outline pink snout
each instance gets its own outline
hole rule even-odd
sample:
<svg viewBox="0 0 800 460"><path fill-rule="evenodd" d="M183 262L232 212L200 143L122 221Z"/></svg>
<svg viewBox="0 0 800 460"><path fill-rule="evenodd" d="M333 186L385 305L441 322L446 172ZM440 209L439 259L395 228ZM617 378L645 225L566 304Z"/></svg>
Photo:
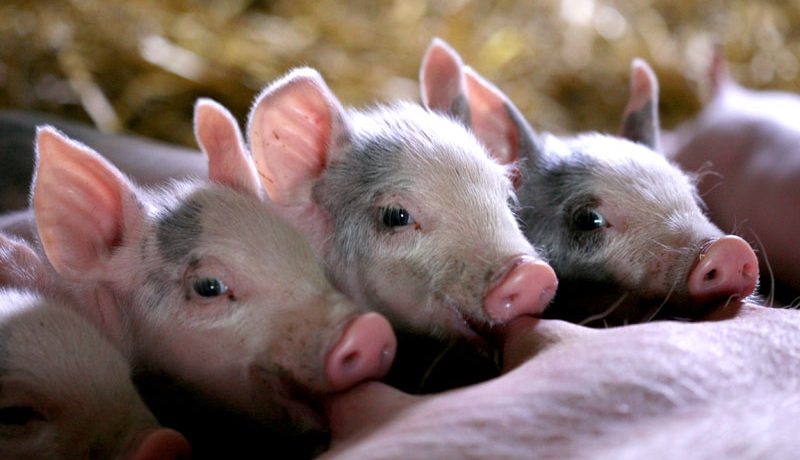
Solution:
<svg viewBox="0 0 800 460"><path fill-rule="evenodd" d="M698 260L688 277L688 292L693 301L701 303L733 297L746 297L754 292L758 278L759 268L757 258L749 244L737 236L728 235L713 242L698 256Z"/></svg>
<svg viewBox="0 0 800 460"><path fill-rule="evenodd" d="M326 376L332 388L336 391L345 390L363 381L381 378L387 373L394 359L396 348L396 339L393 331L388 321L379 314L370 312L359 316L347 326L342 336L329 353L326 364Z"/></svg>
<svg viewBox="0 0 800 460"><path fill-rule="evenodd" d="M174 430L165 428L159 428L146 433L141 439L139 446L130 458L132 460L181 460L190 458L191 452L191 448L187 440L181 434Z"/></svg>
<svg viewBox="0 0 800 460"><path fill-rule="evenodd" d="M555 273L551 267L545 262L523 256L513 259L507 266L509 267L492 288L488 292L484 300L484 309L491 320L500 323L504 323L520 316L527 315L538 315L542 313L554 296L558 283Z"/></svg>

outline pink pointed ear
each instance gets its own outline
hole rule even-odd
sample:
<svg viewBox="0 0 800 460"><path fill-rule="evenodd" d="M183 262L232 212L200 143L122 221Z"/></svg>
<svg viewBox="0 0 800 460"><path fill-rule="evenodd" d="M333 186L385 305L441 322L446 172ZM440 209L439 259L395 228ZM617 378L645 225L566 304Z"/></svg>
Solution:
<svg viewBox="0 0 800 460"><path fill-rule="evenodd" d="M656 151L660 150L660 127L658 115L658 82L654 72L643 59L633 59L631 73L630 97L624 112L620 135L630 140L644 145Z"/></svg>
<svg viewBox="0 0 800 460"><path fill-rule="evenodd" d="M313 183L322 173L336 151L342 148L349 139L350 132L344 110L318 73L311 68L300 68L294 70L264 90L257 98L248 120L248 136L252 154L261 181L271 200L280 205L288 206L307 205L312 202L311 192Z"/></svg>
<svg viewBox="0 0 800 460"><path fill-rule="evenodd" d="M258 197L262 197L262 189L253 163L245 148L240 129L234 118L226 108L210 99L200 98L195 105L194 118L195 138L208 159L209 180Z"/></svg>
<svg viewBox="0 0 800 460"><path fill-rule="evenodd" d="M138 228L143 218L141 206L137 201L133 186L117 169L88 147L71 140L51 127L40 127L37 132L37 163L33 186L33 205L39 236L46 255L57 272L68 279L104 279L108 277L110 259L114 250Z"/></svg>
<svg viewBox="0 0 800 460"><path fill-rule="evenodd" d="M466 99L466 93L464 77L462 71L463 63L458 53L444 41L438 38L434 38L425 53L420 70L421 97L424 105L429 109L452 115L461 121L466 127L471 124L469 109Z"/></svg>
<svg viewBox="0 0 800 460"><path fill-rule="evenodd" d="M502 92L472 69L467 66L464 70L466 80L469 108L472 120L472 127L476 137L482 141L496 160L502 164L514 163L520 156L520 135L523 128L512 116L512 105Z"/></svg>
<svg viewBox="0 0 800 460"><path fill-rule="evenodd" d="M711 63L708 70L708 76L711 88L711 95L716 95L725 88L734 84L734 83L728 71L724 55L724 48L719 44L714 47Z"/></svg>

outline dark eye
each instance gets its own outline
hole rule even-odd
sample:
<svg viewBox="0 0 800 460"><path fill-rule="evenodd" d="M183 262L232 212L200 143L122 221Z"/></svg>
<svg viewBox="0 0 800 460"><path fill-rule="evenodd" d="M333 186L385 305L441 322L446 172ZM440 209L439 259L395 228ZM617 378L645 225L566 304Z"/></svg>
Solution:
<svg viewBox="0 0 800 460"><path fill-rule="evenodd" d="M228 287L220 280L216 278L201 278L194 281L193 288L197 294L203 297L214 297L228 293Z"/></svg>
<svg viewBox="0 0 800 460"><path fill-rule="evenodd" d="M591 208L582 208L573 215L573 223L579 230L586 231L592 231L606 226L607 224L603 216L595 210Z"/></svg>
<svg viewBox="0 0 800 460"><path fill-rule="evenodd" d="M399 227L406 226L414 222L407 210L400 208L385 208L383 211L383 223L388 227Z"/></svg>
<svg viewBox="0 0 800 460"><path fill-rule="evenodd" d="M0 425L22 426L35 421L42 421L46 419L42 414L30 407L26 406L11 406L0 408Z"/></svg>

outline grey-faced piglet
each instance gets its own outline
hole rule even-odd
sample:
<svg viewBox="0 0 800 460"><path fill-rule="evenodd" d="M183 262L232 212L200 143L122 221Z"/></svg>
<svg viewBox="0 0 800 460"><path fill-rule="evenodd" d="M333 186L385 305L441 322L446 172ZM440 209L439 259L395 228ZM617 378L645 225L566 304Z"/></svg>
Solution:
<svg viewBox="0 0 800 460"><path fill-rule="evenodd" d="M505 94L462 63L457 53L441 40L433 40L421 67L422 98L427 106L450 114L472 129L502 163L515 165L518 170L519 215L523 221L527 238L543 250L560 278L559 295L545 315L588 324L598 320L613 324L645 320L657 314L670 317L698 318L720 303L734 297L745 298L755 291L759 270L755 253L742 238L724 234L705 217L693 180L657 152L659 129L657 114L657 81L650 67L639 59L632 66L632 94L624 115L623 138L591 132L567 138L535 133Z"/></svg>
<svg viewBox="0 0 800 460"><path fill-rule="evenodd" d="M507 202L514 194L504 167L492 160L482 146L466 129L449 119L409 103L377 107L364 111L344 109L317 72L303 68L295 70L265 89L254 104L248 124L250 148L263 185L284 216L310 237L313 245L325 261L328 274L336 286L360 304L386 315L397 329L446 339L465 338L481 344L493 327L520 315L539 315L551 299L558 283L551 268L543 262L522 234Z"/></svg>
<svg viewBox="0 0 800 460"><path fill-rule="evenodd" d="M800 227L800 117L800 97L786 92L772 91L755 91L739 86L728 74L720 50L716 54L709 71L713 97L698 116L678 127L664 142L665 154L687 170L700 172L699 190L708 206L710 217L724 228L735 228L746 236L757 239L763 250L758 254L763 266L770 266L780 287L778 294L788 303L800 295L800 251L795 230Z"/></svg>
<svg viewBox="0 0 800 460"><path fill-rule="evenodd" d="M316 434L326 428L320 412L324 396L367 379L382 377L392 362L396 340L388 322L376 313L363 314L328 283L314 253L306 241L272 212L244 147L235 121L224 108L208 100L197 104L195 121L199 142L209 157L209 182L177 182L158 190L142 191L94 151L45 126L37 134L38 162L33 187L33 204L39 236L47 258L87 315L131 361L145 398L159 417L181 428L200 452L203 443L225 442L226 416L261 431ZM219 414L215 418L198 414L200 403ZM261 449L276 449L261 438ZM242 445L227 445L228 454Z"/></svg>
<svg viewBox="0 0 800 460"><path fill-rule="evenodd" d="M188 458L190 451L186 438L173 430L161 428L136 391L130 377L130 368L124 357L64 300L43 293L48 289L41 281L46 278L45 267L32 249L23 243L0 235L0 348L3 352L0 361L0 457L18 459L44 459L91 458L145 460Z"/></svg>

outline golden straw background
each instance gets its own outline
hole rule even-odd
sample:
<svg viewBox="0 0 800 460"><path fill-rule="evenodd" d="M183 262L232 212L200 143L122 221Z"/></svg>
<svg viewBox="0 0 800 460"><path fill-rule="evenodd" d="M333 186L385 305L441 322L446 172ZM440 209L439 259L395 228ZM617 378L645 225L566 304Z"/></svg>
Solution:
<svg viewBox="0 0 800 460"><path fill-rule="evenodd" d="M706 92L705 73L714 44L722 44L734 77L750 86L796 90L800 81L800 2L755 1L608 1L604 0L482 1L461 0L335 1L103 0L24 1L4 0L0 5L0 107L46 111L93 123L104 131L132 132L194 147L191 125L193 103L198 96L209 96L228 106L243 124L253 96L262 87L295 66L308 65L319 70L344 104L358 106L397 99L418 99L417 73L421 58L432 36L442 37L455 47L469 64L506 91L537 129L561 132L584 130L615 131L627 96L630 59L639 56L651 63L660 78L662 123L669 128L698 110Z"/></svg>

